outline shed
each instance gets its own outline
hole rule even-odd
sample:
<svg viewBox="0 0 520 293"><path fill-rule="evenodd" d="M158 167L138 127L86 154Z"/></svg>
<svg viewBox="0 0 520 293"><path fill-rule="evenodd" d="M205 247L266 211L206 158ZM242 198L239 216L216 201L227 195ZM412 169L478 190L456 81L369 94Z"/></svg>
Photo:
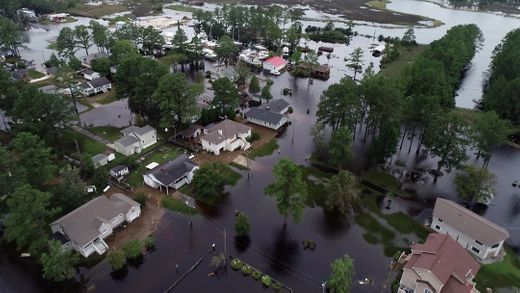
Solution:
<svg viewBox="0 0 520 293"><path fill-rule="evenodd" d="M110 169L110 176L115 178L119 178L124 176L125 175L129 174L129 170L128 166L124 165L117 165Z"/></svg>
<svg viewBox="0 0 520 293"><path fill-rule="evenodd" d="M333 47L321 46L318 49L318 51L326 52L331 53L335 50L334 49Z"/></svg>
<svg viewBox="0 0 520 293"><path fill-rule="evenodd" d="M92 162L95 168L100 167L98 166L103 166L108 164L108 159L106 155L104 154L98 154L96 155L91 157Z"/></svg>

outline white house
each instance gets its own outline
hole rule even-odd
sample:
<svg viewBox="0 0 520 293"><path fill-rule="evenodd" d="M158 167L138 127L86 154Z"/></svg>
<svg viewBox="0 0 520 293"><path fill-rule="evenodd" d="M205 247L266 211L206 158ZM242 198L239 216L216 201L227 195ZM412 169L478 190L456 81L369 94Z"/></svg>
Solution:
<svg viewBox="0 0 520 293"><path fill-rule="evenodd" d="M288 119L286 116L278 113L263 109L259 108L252 108L247 112L246 111L245 116L248 121L252 123L272 129L277 130L287 123Z"/></svg>
<svg viewBox="0 0 520 293"><path fill-rule="evenodd" d="M29 19L29 20L33 20L37 18L36 12L27 8L21 8L16 11L18 16L22 18Z"/></svg>
<svg viewBox="0 0 520 293"><path fill-rule="evenodd" d="M135 153L140 153L144 149L156 143L157 141L157 131L152 127L148 125L141 127L131 126L122 130L121 129L122 137L114 142L115 147L116 151L126 156L131 155Z"/></svg>
<svg viewBox="0 0 520 293"><path fill-rule="evenodd" d="M189 159L187 155L183 154L175 159L156 166L142 175L146 185L156 189L158 188L162 191L164 187L168 195L169 193L169 188L175 190L180 188L185 184L190 184L194 176L195 171L200 168L198 165Z"/></svg>
<svg viewBox="0 0 520 293"><path fill-rule="evenodd" d="M262 65L264 70L266 70L270 72L279 72L283 70L286 66L287 65L287 61L281 57L279 56L273 56L263 61Z"/></svg>
<svg viewBox="0 0 520 293"><path fill-rule="evenodd" d="M437 198L433 213L433 217L431 227L436 232L449 235L463 247L481 260L492 261L499 256L501 250L504 242L510 236L507 230L463 207L452 201L440 198Z"/></svg>
<svg viewBox="0 0 520 293"><path fill-rule="evenodd" d="M91 81L99 78L102 76L99 73L94 71L90 69L86 69L83 71L83 75L85 79Z"/></svg>
<svg viewBox="0 0 520 293"><path fill-rule="evenodd" d="M125 175L129 174L129 170L128 166L124 165L117 165L110 169L110 176L115 178L118 179L124 176Z"/></svg>
<svg viewBox="0 0 520 293"><path fill-rule="evenodd" d="M91 160L94 166L94 168L101 167L99 166L104 166L108 164L108 157L104 154L98 154L96 155L91 157Z"/></svg>
<svg viewBox="0 0 520 293"><path fill-rule="evenodd" d="M211 126L204 130L204 133L201 137L202 149L216 155L219 155L221 151L233 151L237 149L241 149L246 150L250 147L250 143L245 139L251 135L251 128L247 126L228 119L227 119L217 124Z"/></svg>
<svg viewBox="0 0 520 293"><path fill-rule="evenodd" d="M88 96L97 94L102 93L106 93L110 90L112 89L112 85L110 81L105 77L103 77L103 76L93 80L89 80L85 82L80 85L80 91L83 95Z"/></svg>
<svg viewBox="0 0 520 293"><path fill-rule="evenodd" d="M113 233L114 229L126 222L130 223L140 216L141 212L140 204L120 193L116 193L108 198L105 196L100 196L93 199L57 220L50 225L56 239L62 242L64 248L73 249L85 257L87 257L95 252L101 255L105 253L108 248L108 246L104 240Z"/></svg>

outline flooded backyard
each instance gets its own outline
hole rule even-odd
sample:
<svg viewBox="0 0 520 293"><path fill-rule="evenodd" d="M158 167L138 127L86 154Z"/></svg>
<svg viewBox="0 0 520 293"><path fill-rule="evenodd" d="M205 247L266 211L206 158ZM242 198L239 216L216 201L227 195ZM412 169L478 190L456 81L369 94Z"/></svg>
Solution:
<svg viewBox="0 0 520 293"><path fill-rule="evenodd" d="M290 116L291 125L277 141L280 148L271 155L258 158L250 163L251 171L249 181L247 171L239 171L243 177L235 186L228 189L226 198L214 208L201 207L201 215L187 216L169 211L165 213L155 234L156 250L146 255L142 264L130 266L126 275L114 276L107 262L102 262L90 269L82 268L76 279L82 279L82 290L98 292L163 292L200 258L205 257L199 266L176 286L172 292L269 292L260 283L229 268L212 277L206 276L210 272L208 251L214 242L218 253L223 251L225 245L229 254L243 260L298 292L321 292L323 282L328 278L331 262L347 253L354 259L356 274L353 292L388 292L390 256L385 254L383 244L369 244L363 236L368 231L351 218L342 218L325 213L320 207L307 208L301 224L289 223L285 230L282 225L284 219L278 214L275 201L264 195L264 188L273 180L272 167L284 155L300 165L310 165L307 160L314 150L310 130L316 120L315 114L321 93L331 84L337 82L344 76L353 74L342 61L358 46L364 49L365 66L372 61L377 69L380 58L372 57L368 50L370 44L376 42L372 39L359 36L353 38L350 46L326 44L335 48L329 60L325 55L319 57L319 62L331 65L331 78L327 81L297 79L286 73L273 78L272 95L279 98L284 87L293 89L293 95L284 97L295 110ZM472 108L481 95L483 82L492 51L506 33L520 25L520 20L492 14L445 9L430 3L408 0L395 0L387 6L397 11L422 15L441 20L445 25L431 29L416 29L418 43L427 43L440 38L452 26L464 23L477 23L483 32L485 40L467 72L456 97L457 107ZM520 248L520 189L510 186L514 180L520 180L520 151L504 145L495 151L488 168L496 174L496 196L493 205L481 212L486 218L506 227L511 235L508 243L515 248ZM414 201L394 200L389 212L402 211L415 216L424 208L432 208L434 197L441 196L457 201L452 172L440 178L434 185L431 178L422 184L405 184L406 188L415 192L418 198ZM133 118L126 101L122 100L81 113L81 122L87 125L109 125L120 127L128 125ZM26 271L16 266L0 253L0 292L41 292L38 281L28 277ZM52 52L45 46L55 38L63 24L31 30L29 48L21 51L22 56L39 64ZM406 162L405 170L428 169L435 165L436 160L416 158L414 150L408 155L408 138L402 150L392 161L399 159ZM235 209L246 213L251 220L251 233L249 241L234 238ZM357 139L354 144L354 159L351 168L360 174L368 167L365 143ZM406 28L389 28L362 25L354 27L359 33L369 35L402 36ZM317 247L314 251L304 250L301 243L307 239L315 240ZM231 75L232 68L215 69L211 63L206 63L207 69ZM78 22L66 26L88 24L89 18L79 18ZM366 278L373 280L371 285L360 285L357 281ZM308 41L308 46L314 49L325 44ZM165 9L165 15L187 15ZM304 25L324 25L317 22L305 21ZM481 164L474 156L467 163ZM188 35L193 34L192 28L185 26ZM227 233L226 246L223 239L225 229ZM179 264L180 274L174 268ZM314 10L313 16L321 14Z"/></svg>

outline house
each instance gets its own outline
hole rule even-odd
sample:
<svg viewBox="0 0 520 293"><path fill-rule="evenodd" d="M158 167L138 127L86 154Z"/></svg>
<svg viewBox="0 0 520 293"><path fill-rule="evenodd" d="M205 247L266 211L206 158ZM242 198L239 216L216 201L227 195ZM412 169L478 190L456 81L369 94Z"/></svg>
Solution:
<svg viewBox="0 0 520 293"><path fill-rule="evenodd" d="M436 232L449 235L464 248L481 260L491 261L499 256L503 247L504 242L510 236L507 230L463 207L455 202L441 198L437 198L433 212L431 227Z"/></svg>
<svg viewBox="0 0 520 293"><path fill-rule="evenodd" d="M126 222L130 223L140 216L141 212L140 204L120 193L115 193L109 199L105 196L100 196L93 199L57 220L50 225L55 237L62 242L64 248L73 249L85 257L87 257L96 251L100 256L107 251L108 247L104 240L113 233L114 229Z"/></svg>
<svg viewBox="0 0 520 293"><path fill-rule="evenodd" d="M335 50L334 49L333 47L321 46L318 49L318 51L324 52L331 53Z"/></svg>
<svg viewBox="0 0 520 293"><path fill-rule="evenodd" d="M82 63L82 67L83 66L87 68L91 68L91 61L100 58L106 58L109 56L105 53L103 52L99 52L97 53L91 54L81 57L80 59Z"/></svg>
<svg viewBox="0 0 520 293"><path fill-rule="evenodd" d="M266 70L270 72L278 72L282 71L285 67L287 63L286 60L279 56L274 56L269 58L268 58L264 61L262 65L264 70Z"/></svg>
<svg viewBox="0 0 520 293"><path fill-rule="evenodd" d="M319 65L314 67L311 73L311 76L314 78L325 80L327 80L330 76L330 67L326 65Z"/></svg>
<svg viewBox="0 0 520 293"><path fill-rule="evenodd" d="M168 195L169 191L169 188L176 190L183 186L185 184L189 184L193 179L195 171L199 169L198 165L189 159L187 155L184 154L172 160L168 161L162 164L154 166L152 169L143 174L143 178L146 185L156 189L159 188L162 192L162 188L165 188Z"/></svg>
<svg viewBox="0 0 520 293"><path fill-rule="evenodd" d="M94 79L98 79L102 76L99 73L94 71L90 69L85 69L82 74L83 74L84 78L89 81L96 80Z"/></svg>
<svg viewBox="0 0 520 293"><path fill-rule="evenodd" d="M156 143L157 141L157 131L152 127L148 125L141 127L131 126L121 130L122 137L114 142L115 147L116 151L126 156L131 155L135 153L140 153L144 149Z"/></svg>
<svg viewBox="0 0 520 293"><path fill-rule="evenodd" d="M117 179L122 177L125 175L129 174L129 170L128 166L124 165L117 165L110 169L110 176L115 178Z"/></svg>
<svg viewBox="0 0 520 293"><path fill-rule="evenodd" d="M196 138L200 136L202 132L202 127L198 125L193 125L185 129L178 133L180 135L182 139L189 141Z"/></svg>
<svg viewBox="0 0 520 293"><path fill-rule="evenodd" d="M108 162L110 162L114 160L115 158L115 153L113 151L109 150L108 150L103 153L107 158Z"/></svg>
<svg viewBox="0 0 520 293"><path fill-rule="evenodd" d="M27 8L20 8L22 9L18 9L16 12L19 17L23 19L33 20L37 19L37 16L35 11Z"/></svg>
<svg viewBox="0 0 520 293"><path fill-rule="evenodd" d="M11 72L11 77L14 81L27 80L28 78L28 73L27 69L18 69Z"/></svg>
<svg viewBox="0 0 520 293"><path fill-rule="evenodd" d="M219 155L221 151L233 151L237 149L241 149L246 150L250 147L250 143L245 139L251 135L251 128L247 126L228 119L216 124L209 126L204 130L204 134L201 139L203 150L205 150L216 155Z"/></svg>
<svg viewBox="0 0 520 293"><path fill-rule="evenodd" d="M245 114L246 120L252 123L272 129L277 130L287 123L288 119L286 116L269 110L258 108L252 108L247 112Z"/></svg>
<svg viewBox="0 0 520 293"><path fill-rule="evenodd" d="M105 77L102 76L98 78L93 80L88 80L79 85L79 90L83 95L88 96L97 94L101 93L105 93L112 89L112 85L110 81Z"/></svg>
<svg viewBox="0 0 520 293"><path fill-rule="evenodd" d="M288 112L290 104L283 99L274 99L270 101L264 106L265 109L275 113L284 114Z"/></svg>
<svg viewBox="0 0 520 293"><path fill-rule="evenodd" d="M480 264L455 241L447 235L435 233L431 233L423 244L414 244L411 249L411 253L407 255L404 252L399 259L399 263L405 263L402 276L400 282L398 293L411 293L415 292L426 293L478 293L479 291L475 288L476 284L473 280L480 268Z"/></svg>
<svg viewBox="0 0 520 293"><path fill-rule="evenodd" d="M94 168L101 167L99 166L104 166L108 164L108 157L104 154L98 154L96 155L91 157L91 160L94 166Z"/></svg>

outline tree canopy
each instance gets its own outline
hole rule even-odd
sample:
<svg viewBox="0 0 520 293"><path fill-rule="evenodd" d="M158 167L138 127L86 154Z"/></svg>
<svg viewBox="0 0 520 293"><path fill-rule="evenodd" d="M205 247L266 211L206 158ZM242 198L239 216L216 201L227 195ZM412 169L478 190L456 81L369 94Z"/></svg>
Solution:
<svg viewBox="0 0 520 293"><path fill-rule="evenodd" d="M337 293L347 293L351 292L352 280L355 273L353 261L348 255L346 255L334 261L331 265L331 273L327 282L326 283L327 288L329 288L330 292Z"/></svg>
<svg viewBox="0 0 520 293"><path fill-rule="evenodd" d="M325 203L326 210L335 211L344 216L350 215L353 210L353 206L360 196L361 192L358 181L355 175L346 170L341 170L338 174L331 177L330 181L326 188L327 196Z"/></svg>
<svg viewBox="0 0 520 293"><path fill-rule="evenodd" d="M48 251L43 253L40 258L40 261L43 267L43 277L50 280L59 282L73 278L75 274L74 267L78 262L79 258L77 254L70 250L64 250L61 243L55 240L48 241Z"/></svg>

